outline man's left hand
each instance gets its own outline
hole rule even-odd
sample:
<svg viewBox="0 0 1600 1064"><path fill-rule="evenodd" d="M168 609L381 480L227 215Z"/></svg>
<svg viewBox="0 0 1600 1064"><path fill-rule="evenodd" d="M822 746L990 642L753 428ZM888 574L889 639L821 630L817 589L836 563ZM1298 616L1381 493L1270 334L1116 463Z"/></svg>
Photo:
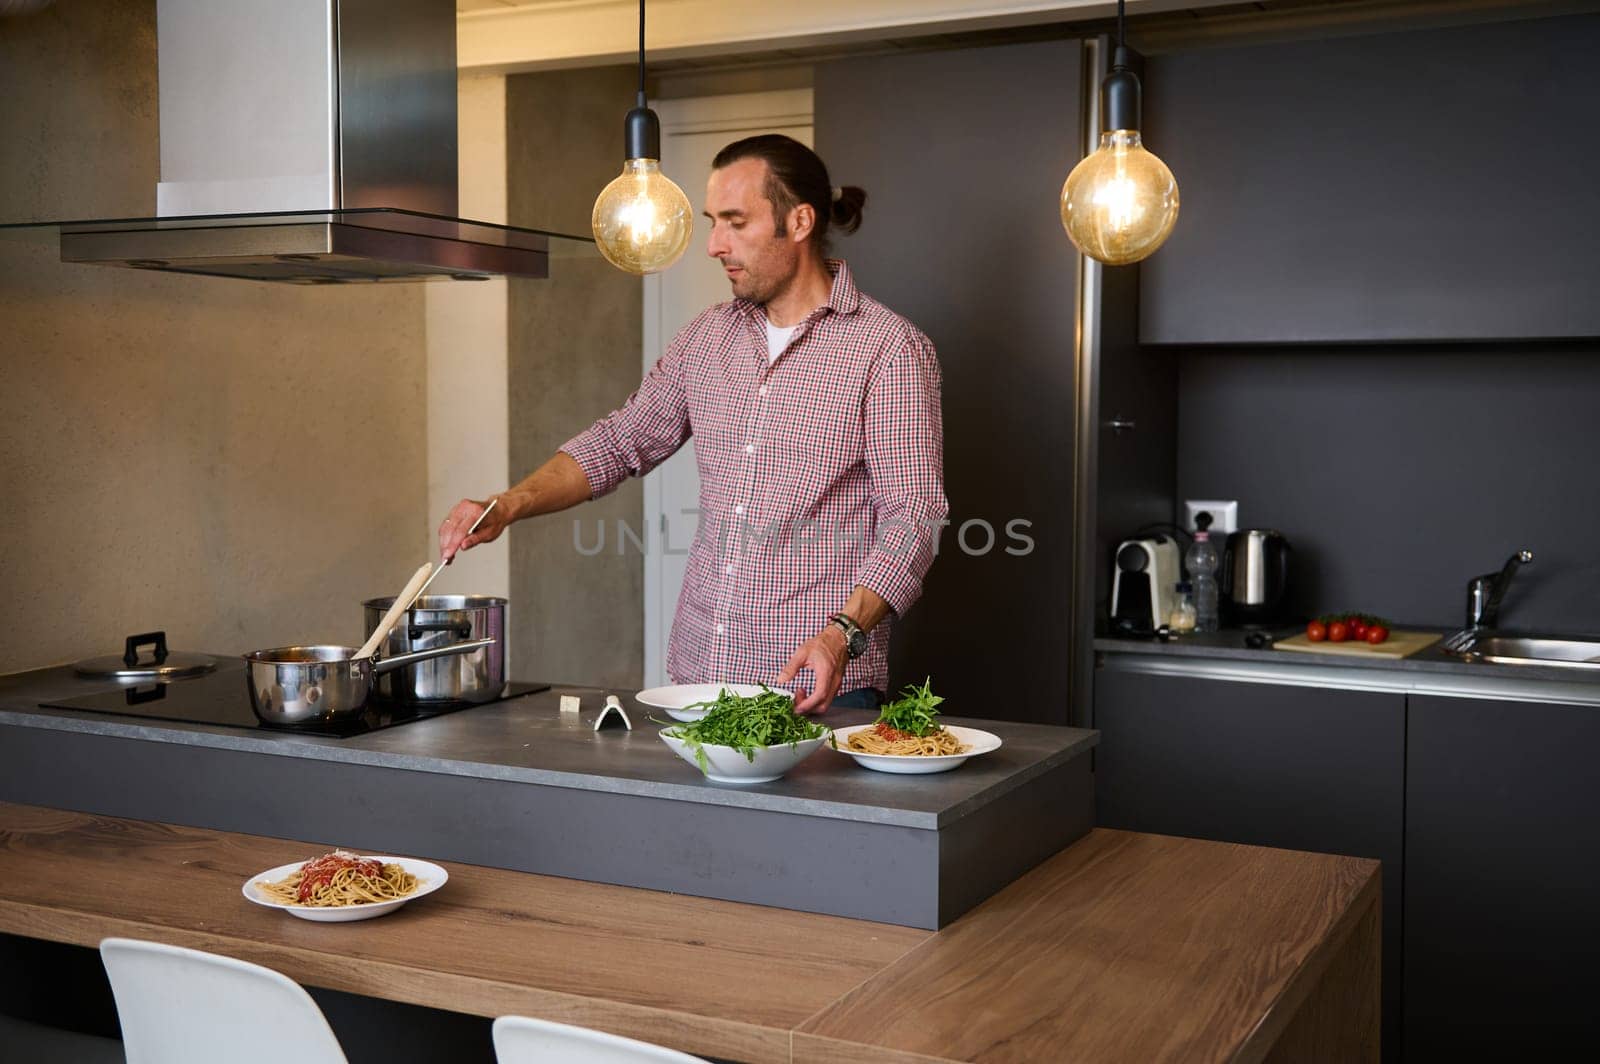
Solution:
<svg viewBox="0 0 1600 1064"><path fill-rule="evenodd" d="M815 678L815 690L809 693L802 688L795 689L796 711L802 714L825 712L838 692L848 658L848 641L842 629L832 623L797 649L775 681L775 685L785 685L792 681L801 668L811 668Z"/></svg>

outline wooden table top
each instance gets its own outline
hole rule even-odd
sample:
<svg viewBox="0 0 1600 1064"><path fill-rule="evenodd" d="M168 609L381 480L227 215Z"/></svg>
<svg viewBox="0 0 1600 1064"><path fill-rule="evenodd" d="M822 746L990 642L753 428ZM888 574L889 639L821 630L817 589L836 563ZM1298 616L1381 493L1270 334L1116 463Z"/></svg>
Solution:
<svg viewBox="0 0 1600 1064"><path fill-rule="evenodd" d="M376 921L319 925L251 904L240 895L244 880L265 869L325 852L327 843L299 842L0 803L0 931L91 947L111 935L159 940L261 963L311 985L484 1016L524 1014L608 1030L706 1055L749 1061L1221 1061L1262 1059L1333 954L1378 900L1377 862L1097 829L940 933L800 912L455 864L445 889Z"/></svg>

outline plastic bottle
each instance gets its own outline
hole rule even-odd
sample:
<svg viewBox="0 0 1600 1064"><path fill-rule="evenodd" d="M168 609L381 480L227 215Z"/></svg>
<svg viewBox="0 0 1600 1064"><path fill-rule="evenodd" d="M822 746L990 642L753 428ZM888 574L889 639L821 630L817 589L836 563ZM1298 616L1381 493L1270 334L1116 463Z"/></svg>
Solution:
<svg viewBox="0 0 1600 1064"><path fill-rule="evenodd" d="M1220 627L1216 573L1219 562L1218 555L1210 539L1208 530L1212 520L1208 513L1201 513L1196 520L1198 528L1185 555L1184 564L1192 582L1195 608L1195 633L1217 632Z"/></svg>

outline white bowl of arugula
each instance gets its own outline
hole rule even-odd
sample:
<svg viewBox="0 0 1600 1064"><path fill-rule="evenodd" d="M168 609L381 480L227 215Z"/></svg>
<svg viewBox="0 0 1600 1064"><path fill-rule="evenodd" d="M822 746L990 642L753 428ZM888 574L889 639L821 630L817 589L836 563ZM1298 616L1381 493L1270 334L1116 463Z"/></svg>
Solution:
<svg viewBox="0 0 1600 1064"><path fill-rule="evenodd" d="M926 774L947 771L958 767L971 757L998 749L1002 745L999 737L982 730L940 724L938 706L945 700L931 692L931 678L921 686L907 685L900 698L883 706L877 719L869 724L835 729L831 745L834 749L852 757L863 767L884 772L903 774Z"/></svg>
<svg viewBox="0 0 1600 1064"><path fill-rule="evenodd" d="M716 699L705 704L701 718L662 729L659 737L680 757L700 770L708 780L719 783L748 784L775 781L823 745L831 734L829 729L795 713L793 696L761 686L761 693L749 697L723 688Z"/></svg>

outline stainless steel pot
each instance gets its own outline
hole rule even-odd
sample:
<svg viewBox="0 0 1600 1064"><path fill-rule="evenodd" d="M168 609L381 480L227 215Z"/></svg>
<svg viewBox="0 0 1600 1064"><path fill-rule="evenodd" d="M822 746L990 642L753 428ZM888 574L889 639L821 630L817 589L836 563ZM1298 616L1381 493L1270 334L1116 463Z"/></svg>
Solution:
<svg viewBox="0 0 1600 1064"><path fill-rule="evenodd" d="M502 697L507 681L506 628L507 599L498 597L461 595L433 595L421 597L391 631L377 653L383 659L438 647L462 640L490 640L492 644L454 658L432 660L383 675L378 682L378 696L386 701L399 704L450 702L482 703ZM393 602L393 596L363 602L366 634L370 635Z"/></svg>
<svg viewBox="0 0 1600 1064"><path fill-rule="evenodd" d="M410 654L382 658L353 658L357 648L330 645L285 647L258 651L245 655L247 680L252 706L258 718L267 724L284 725L331 722L359 716L367 710L377 678L419 661L474 652L491 646L492 638L440 646Z"/></svg>

